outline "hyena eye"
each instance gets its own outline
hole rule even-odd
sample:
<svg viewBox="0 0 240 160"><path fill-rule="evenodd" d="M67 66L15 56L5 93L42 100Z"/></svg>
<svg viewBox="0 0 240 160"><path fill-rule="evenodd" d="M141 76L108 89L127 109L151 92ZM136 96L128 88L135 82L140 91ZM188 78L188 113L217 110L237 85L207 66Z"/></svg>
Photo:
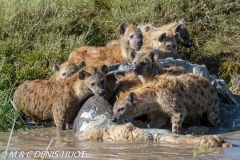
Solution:
<svg viewBox="0 0 240 160"><path fill-rule="evenodd" d="M92 88L95 84L96 83L91 83Z"/></svg>
<svg viewBox="0 0 240 160"><path fill-rule="evenodd" d="M130 35L131 40L132 39L134 35Z"/></svg>
<svg viewBox="0 0 240 160"><path fill-rule="evenodd" d="M121 112L125 110L125 108L123 107L119 109L118 108L118 112Z"/></svg>
<svg viewBox="0 0 240 160"><path fill-rule="evenodd" d="M140 64L142 65L146 65L146 62L141 62Z"/></svg>
<svg viewBox="0 0 240 160"><path fill-rule="evenodd" d="M66 74L65 71L62 75L63 76L67 75Z"/></svg>
<svg viewBox="0 0 240 160"><path fill-rule="evenodd" d="M187 36L182 36L183 41L184 40L187 40Z"/></svg>

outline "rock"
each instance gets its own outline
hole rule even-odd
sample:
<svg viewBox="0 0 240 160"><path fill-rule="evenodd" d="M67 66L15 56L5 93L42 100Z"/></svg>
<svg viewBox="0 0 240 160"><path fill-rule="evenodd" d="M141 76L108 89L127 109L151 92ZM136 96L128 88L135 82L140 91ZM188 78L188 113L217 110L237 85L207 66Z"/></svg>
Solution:
<svg viewBox="0 0 240 160"><path fill-rule="evenodd" d="M185 132L185 134L198 135L205 135L209 133L209 128L208 127L200 126L192 126L194 127L189 127Z"/></svg>
<svg viewBox="0 0 240 160"><path fill-rule="evenodd" d="M158 142L172 143L177 144L187 144L202 145L206 145L210 147L231 147L230 143L224 141L223 137L221 135L203 136L199 137L195 137L187 135L180 135L174 134L168 130L162 129L141 129L135 126L131 123L127 123L123 125L117 125L112 122L111 116L112 112L111 111L111 107L109 103L101 97L97 96L92 96L94 97L89 98L86 102L82 107L78 114L78 115L74 121L73 130L76 136L78 136L80 140L93 140L116 141L150 141L154 140Z"/></svg>
<svg viewBox="0 0 240 160"><path fill-rule="evenodd" d="M73 126L73 130L75 133L75 135L80 135L78 134L82 133L87 127L88 129L91 123L97 123L95 122L96 120L100 121L98 123L100 128L104 128L106 127L105 125L109 122L105 122L105 120L110 119L111 119L112 110L112 106L100 96L93 96L88 99L81 108L77 116L74 121ZM98 115L100 116L101 114L102 118L100 117L94 121L93 120ZM103 124L103 126L99 125L102 124ZM104 117L105 116L107 117Z"/></svg>

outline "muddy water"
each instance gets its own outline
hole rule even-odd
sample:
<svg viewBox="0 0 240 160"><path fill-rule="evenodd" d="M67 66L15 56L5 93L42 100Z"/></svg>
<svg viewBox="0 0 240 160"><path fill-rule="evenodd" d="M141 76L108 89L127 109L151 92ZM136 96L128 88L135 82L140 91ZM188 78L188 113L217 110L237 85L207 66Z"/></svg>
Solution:
<svg viewBox="0 0 240 160"><path fill-rule="evenodd" d="M53 126L49 128L45 128L30 130L27 132L15 132L12 137L11 144L9 150L11 154L9 159L41 159L41 156L44 156L44 152L51 141L52 138L53 140L48 150L48 153L44 159L114 159L189 159L193 159L193 153L198 153L198 159L240 159L240 132L234 132L224 133L225 138L236 146L232 148L213 148L197 147L189 145L182 145L166 144L151 142L135 142L131 143L115 142L114 143L95 141L80 141L76 138L71 130L58 132ZM0 141L0 152L4 151L8 140L9 132L1 132Z"/></svg>

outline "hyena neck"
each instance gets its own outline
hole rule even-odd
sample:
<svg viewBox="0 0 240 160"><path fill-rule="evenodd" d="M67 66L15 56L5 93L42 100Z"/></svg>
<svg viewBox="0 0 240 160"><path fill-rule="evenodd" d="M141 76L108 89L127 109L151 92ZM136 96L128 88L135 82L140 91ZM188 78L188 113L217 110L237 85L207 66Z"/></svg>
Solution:
<svg viewBox="0 0 240 160"><path fill-rule="evenodd" d="M161 67L156 63L158 62L154 62L152 65L152 67L147 71L141 75L138 75L138 77L142 83L145 83L147 81L151 81L155 79L155 76L162 74Z"/></svg>
<svg viewBox="0 0 240 160"><path fill-rule="evenodd" d="M156 103L156 99L154 98L157 97L153 95L155 95L154 86L149 86L151 85L147 86L143 88L137 93L136 93L138 97L138 101L135 107L136 107L134 111L134 115L137 116L150 112L156 110L156 108L150 106L153 106L149 104L154 103Z"/></svg>
<svg viewBox="0 0 240 160"><path fill-rule="evenodd" d="M95 95L94 94L90 89L85 86L83 82L80 81L80 82L74 85L74 88L76 97L80 102L88 97L93 96L91 95Z"/></svg>
<svg viewBox="0 0 240 160"><path fill-rule="evenodd" d="M158 75L163 74L162 68L157 61L155 62L153 62L152 67L150 74L152 74L149 76L154 77Z"/></svg>
<svg viewBox="0 0 240 160"><path fill-rule="evenodd" d="M132 49L129 45L130 45L129 42L124 40L124 37L121 37L120 40L120 44L122 55L123 57L128 59L129 60L130 55L132 51L136 51Z"/></svg>
<svg viewBox="0 0 240 160"><path fill-rule="evenodd" d="M134 110L133 115L134 118L141 115L149 113L155 111L159 110L158 109L157 105L152 105L155 103L156 103L154 98L152 97L148 97L150 96L146 97L143 99L139 98L138 102L134 105L136 105Z"/></svg>

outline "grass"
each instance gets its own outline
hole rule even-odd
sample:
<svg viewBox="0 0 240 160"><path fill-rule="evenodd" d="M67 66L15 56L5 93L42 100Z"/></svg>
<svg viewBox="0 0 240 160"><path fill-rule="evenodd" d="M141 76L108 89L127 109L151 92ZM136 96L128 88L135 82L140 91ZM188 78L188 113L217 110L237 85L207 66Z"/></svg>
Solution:
<svg viewBox="0 0 240 160"><path fill-rule="evenodd" d="M184 17L190 32L191 38L194 40L195 46L191 48L187 49L180 46L179 51L183 59L187 60L193 63L205 64L211 73L226 78L231 74L236 74L239 70L239 63L240 55L239 51L240 41L240 4L239 0L207 0L197 1L181 0L183 1L171 0L167 1L163 0L158 1L146 0L119 1L111 0L104 1L100 0L64 0L60 1L54 0L2 0L0 4L0 99L0 129L3 130L10 128L14 118L11 111L13 109L10 101L14 88L26 80L38 79L42 79L50 77L52 73L51 66L53 62L64 62L67 58L69 54L74 48L84 45L102 46L107 42L118 37L117 29L120 23L132 23L138 25L139 23L150 22L159 26L179 19ZM21 120L17 120L16 126L21 123Z"/></svg>

